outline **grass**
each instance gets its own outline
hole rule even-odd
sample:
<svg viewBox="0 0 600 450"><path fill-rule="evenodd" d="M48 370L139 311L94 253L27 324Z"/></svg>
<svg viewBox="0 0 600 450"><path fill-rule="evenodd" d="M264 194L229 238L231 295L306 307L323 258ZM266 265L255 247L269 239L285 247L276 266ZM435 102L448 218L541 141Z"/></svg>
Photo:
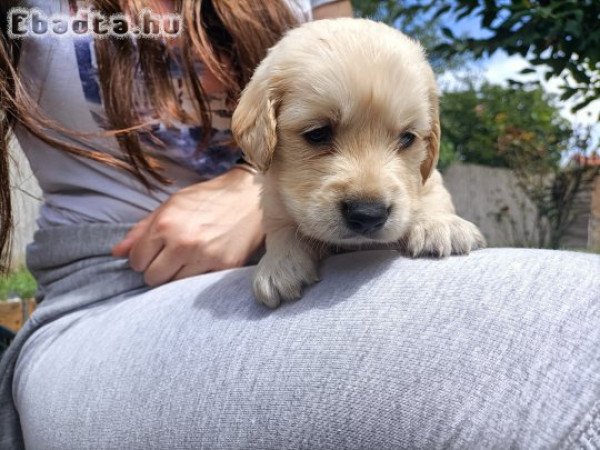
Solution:
<svg viewBox="0 0 600 450"><path fill-rule="evenodd" d="M5 300L11 297L17 296L24 299L33 297L35 293L37 285L32 275L24 268L20 268L15 270L7 275L0 275L0 301Z"/></svg>

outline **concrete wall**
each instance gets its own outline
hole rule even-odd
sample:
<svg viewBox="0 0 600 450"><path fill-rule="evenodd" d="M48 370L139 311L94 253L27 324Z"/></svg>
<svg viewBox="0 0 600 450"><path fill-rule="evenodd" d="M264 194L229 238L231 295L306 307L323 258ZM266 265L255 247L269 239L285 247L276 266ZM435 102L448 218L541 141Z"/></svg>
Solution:
<svg viewBox="0 0 600 450"><path fill-rule="evenodd" d="M13 214L15 225L13 236L12 249L12 259L11 263L13 267L18 266L25 263L25 248L27 243L31 242L36 226L36 220L42 195L40 188L32 173L29 165L25 157L15 141L11 153L12 160L11 169L11 177L13 210Z"/></svg>
<svg viewBox="0 0 600 450"><path fill-rule="evenodd" d="M538 228L535 221L536 213L535 207L518 186L516 178L510 170L458 163L449 167L443 175L445 185L452 195L457 212L460 216L475 223L480 229L486 238L489 247L509 246L534 247L538 245Z"/></svg>
<svg viewBox="0 0 600 450"><path fill-rule="evenodd" d="M562 247L569 248L577 249L590 248L590 236L593 231L592 229L593 225L591 212L593 195L593 184L580 191L575 198L573 202L573 210L579 212L567 229L562 240Z"/></svg>
<svg viewBox="0 0 600 450"><path fill-rule="evenodd" d="M598 251L600 251L600 176L598 176L595 181L591 200L591 211L588 232L588 248Z"/></svg>
<svg viewBox="0 0 600 450"><path fill-rule="evenodd" d="M486 238L490 247L510 246L527 247L539 247L539 227L536 223L536 210L533 204L518 186L517 180L511 170L459 163L451 166L443 174L445 184L452 196L458 214L478 225ZM596 183L595 197L592 197L592 190L582 190L575 199L576 209L582 211L570 225L562 241L562 246L566 248L582 249L588 247L589 243L588 235L600 233L598 229L600 218L600 206L594 223L591 218L590 211L593 199L600 204L600 189L598 176Z"/></svg>

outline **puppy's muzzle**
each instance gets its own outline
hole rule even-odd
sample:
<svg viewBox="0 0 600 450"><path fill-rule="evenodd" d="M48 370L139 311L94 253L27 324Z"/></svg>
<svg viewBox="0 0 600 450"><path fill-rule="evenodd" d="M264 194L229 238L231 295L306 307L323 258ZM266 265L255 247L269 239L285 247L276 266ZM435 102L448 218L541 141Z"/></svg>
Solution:
<svg viewBox="0 0 600 450"><path fill-rule="evenodd" d="M349 229L359 234L366 235L371 234L381 229L386 222L389 216L391 208L379 201L348 200L341 202L342 214Z"/></svg>

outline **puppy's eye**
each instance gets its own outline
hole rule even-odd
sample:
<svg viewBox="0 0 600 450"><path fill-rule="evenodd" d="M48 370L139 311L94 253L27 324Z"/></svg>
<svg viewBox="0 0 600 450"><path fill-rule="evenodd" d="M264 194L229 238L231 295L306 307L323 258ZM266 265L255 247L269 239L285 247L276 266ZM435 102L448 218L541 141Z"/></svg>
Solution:
<svg viewBox="0 0 600 450"><path fill-rule="evenodd" d="M400 149L406 149L410 147L414 142L416 139L416 135L410 132L403 132L399 137L399 141Z"/></svg>
<svg viewBox="0 0 600 450"><path fill-rule="evenodd" d="M303 136L308 143L312 145L327 145L332 143L333 137L333 131L331 126L327 125L322 127L311 130L303 134Z"/></svg>

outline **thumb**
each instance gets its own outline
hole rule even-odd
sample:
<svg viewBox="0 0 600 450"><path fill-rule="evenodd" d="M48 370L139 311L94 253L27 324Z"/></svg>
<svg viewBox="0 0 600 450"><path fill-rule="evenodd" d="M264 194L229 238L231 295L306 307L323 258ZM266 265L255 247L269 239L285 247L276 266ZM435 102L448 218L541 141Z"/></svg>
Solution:
<svg viewBox="0 0 600 450"><path fill-rule="evenodd" d="M122 240L112 247L112 257L127 257L129 253L138 240L145 234L151 223L155 213L153 213L140 221L132 227Z"/></svg>

